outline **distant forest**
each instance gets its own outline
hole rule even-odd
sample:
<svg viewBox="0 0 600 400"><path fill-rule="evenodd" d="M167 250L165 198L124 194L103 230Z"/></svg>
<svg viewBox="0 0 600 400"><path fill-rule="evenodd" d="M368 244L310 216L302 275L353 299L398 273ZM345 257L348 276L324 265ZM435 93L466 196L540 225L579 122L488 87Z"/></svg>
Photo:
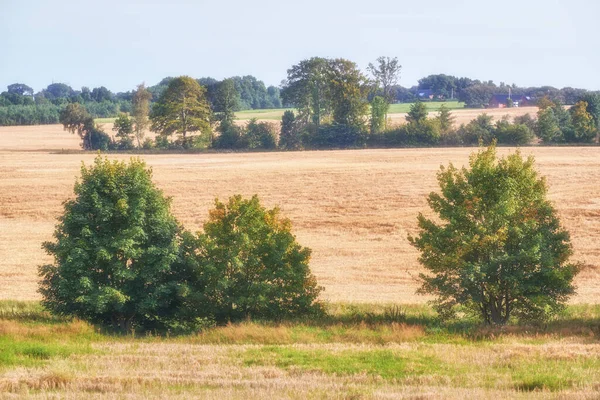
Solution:
<svg viewBox="0 0 600 400"><path fill-rule="evenodd" d="M80 103L93 118L107 118L116 117L121 113L131 113L133 91L114 93L103 86L94 88L82 87L79 91L64 83L53 83L36 93L32 87L22 83L15 83L8 86L6 91L0 93L0 126L21 125L54 124L58 123L61 110L69 103ZM544 97L561 104L573 105L585 94L587 90L568 87L560 89L551 86L531 87L520 87L514 84L509 85L502 82L498 85L494 82L440 74L426 76L419 80L417 85L409 88L394 84L387 88L390 103L412 103L417 100L426 101L445 101L453 99L463 102L468 108L486 108L494 95L510 93L515 96L526 96L534 101ZM237 111L253 109L267 109L298 106L281 95L281 87L268 86L253 76L248 75L242 77L238 76L230 78L234 83L237 96ZM206 88L208 101L214 108L216 91L222 81L207 77L196 79L198 83ZM173 78L167 77L148 89L152 96L151 103L155 102ZM369 102L376 93L369 94Z"/></svg>

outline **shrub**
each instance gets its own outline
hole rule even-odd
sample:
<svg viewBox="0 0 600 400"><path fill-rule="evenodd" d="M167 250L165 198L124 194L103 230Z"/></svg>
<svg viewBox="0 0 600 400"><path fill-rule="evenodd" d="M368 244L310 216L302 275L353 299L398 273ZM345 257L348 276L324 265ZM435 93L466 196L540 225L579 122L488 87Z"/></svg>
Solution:
<svg viewBox="0 0 600 400"><path fill-rule="evenodd" d="M170 212L170 202L151 181L151 172L140 159L132 159L129 164L115 161L111 162L98 156L91 167L81 167L81 180L75 184L75 198L66 202L54 234L55 242L45 242L43 247L54 259L54 263L40 267L40 273L42 278L40 292L43 297L43 305L51 311L60 315L73 316L95 323L125 331L138 327L151 328L165 326L172 318L179 294L185 291L185 285L179 281L178 272L171 267L177 259L179 225Z"/></svg>
<svg viewBox="0 0 600 400"><path fill-rule="evenodd" d="M246 147L250 149L273 149L277 147L277 134L272 124L268 122L259 122L255 119L251 119L246 127L244 139Z"/></svg>
<svg viewBox="0 0 600 400"><path fill-rule="evenodd" d="M458 304L480 316L485 323L506 324L513 315L520 319L541 320L559 311L574 290L572 281L578 270L577 266L566 262L572 252L568 232L561 228L556 212L546 197L547 191L545 180L536 174L533 157L524 160L518 152L500 160L496 159L495 145L471 155L470 169L442 168L438 175L441 193L430 193L428 203L442 222L437 222L419 215L419 235L408 239L421 253L420 262L430 274L420 274L422 282L420 293L437 296L434 306L442 316L451 316Z"/></svg>
<svg viewBox="0 0 600 400"><path fill-rule="evenodd" d="M255 196L247 201L238 195L231 198L227 204L216 201L216 208L210 212L209 220L204 224L204 232L197 236L185 235L184 246L185 270L194 271L196 285L186 304L188 315L183 318L202 316L212 318L221 323L249 318L272 319L296 317L321 311L317 298L321 290L309 269L310 249L300 246L290 231L290 220L280 217L278 209L266 210Z"/></svg>
<svg viewBox="0 0 600 400"><path fill-rule="evenodd" d="M528 126L520 124L512 124L507 120L501 120L496 122L494 134L498 142L504 144L522 145L529 144L534 137L534 134Z"/></svg>
<svg viewBox="0 0 600 400"><path fill-rule="evenodd" d="M317 130L308 131L305 140L310 147L317 148L342 148L363 147L366 145L368 134L358 127L350 125L345 125L333 123L329 125L320 125Z"/></svg>

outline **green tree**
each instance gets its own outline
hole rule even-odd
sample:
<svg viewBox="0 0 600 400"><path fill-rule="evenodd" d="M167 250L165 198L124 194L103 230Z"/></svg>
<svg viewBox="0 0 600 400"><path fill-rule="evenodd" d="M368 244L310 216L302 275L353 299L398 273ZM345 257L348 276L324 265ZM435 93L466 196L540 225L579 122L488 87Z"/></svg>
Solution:
<svg viewBox="0 0 600 400"><path fill-rule="evenodd" d="M596 138L597 132L593 117L587 110L588 106L588 103L584 101L578 101L570 110L573 136L570 141L579 142L590 142Z"/></svg>
<svg viewBox="0 0 600 400"><path fill-rule="evenodd" d="M132 97L132 113L134 132L137 142L139 148L143 140L146 129L148 129L150 123L149 119L150 105L150 100L153 98L151 93L145 86L143 82L142 84L138 85Z"/></svg>
<svg viewBox="0 0 600 400"><path fill-rule="evenodd" d="M203 134L209 134L210 130L211 111L210 106L206 98L206 90L193 79L187 76L181 76L170 81L167 87L161 94L157 101L154 105L150 117L152 131L159 133L161 135L168 136L174 133L182 135L182 141L184 145L188 146L187 134L200 131Z"/></svg>
<svg viewBox="0 0 600 400"><path fill-rule="evenodd" d="M552 107L546 107L544 108L540 108L537 114L536 133L539 138L545 143L555 143L564 141L564 137L559 125L559 121L554 112Z"/></svg>
<svg viewBox="0 0 600 400"><path fill-rule="evenodd" d="M294 113L292 110L286 110L282 116L279 145L283 148L293 150L302 148L302 141L300 135L300 131L298 122Z"/></svg>
<svg viewBox="0 0 600 400"><path fill-rule="evenodd" d="M498 143L505 144L522 145L529 144L534 137L533 132L526 125L511 123L506 117L496 122L493 133Z"/></svg>
<svg viewBox="0 0 600 400"><path fill-rule="evenodd" d="M126 114L122 113L115 120L113 125L113 129L116 133L116 137L120 139L118 144L120 149L124 149L125 150L133 148L133 142L131 136L133 133L133 121Z"/></svg>
<svg viewBox="0 0 600 400"><path fill-rule="evenodd" d="M383 97L379 96L375 96L371 102L371 109L370 130L371 134L375 134L380 133L385 129L386 125L386 119L387 113L389 109L389 105L387 101Z"/></svg>
<svg viewBox="0 0 600 400"><path fill-rule="evenodd" d="M271 123L263 121L259 122L255 117L249 121L246 127L244 136L245 142L245 147L252 149L275 149L277 146L277 135L274 127Z"/></svg>
<svg viewBox="0 0 600 400"><path fill-rule="evenodd" d="M439 110L439 113L436 118L440 126L441 134L448 134L452 130L455 119L452 115L450 111L445 104L442 104Z"/></svg>
<svg viewBox="0 0 600 400"><path fill-rule="evenodd" d="M232 122L235 117L235 112L240 109L240 96L236 89L233 79L225 79L217 85L213 100L214 110L219 121L228 120L226 121Z"/></svg>
<svg viewBox="0 0 600 400"><path fill-rule="evenodd" d="M373 63L369 63L367 70L370 72L374 79L376 88L380 86L384 99L389 103L393 102L394 98L393 93L393 88L397 85L401 68L401 65L399 65L397 57L391 58L382 56L377 58L375 66ZM385 117L387 119L387 113Z"/></svg>
<svg viewBox="0 0 600 400"><path fill-rule="evenodd" d="M320 307L317 298L321 290L309 269L310 249L300 246L291 232L290 220L281 217L278 209L266 210L255 196L247 200L238 195L230 198L227 204L216 201L216 208L210 212L209 219L204 225L204 231L195 238L188 236L185 254L189 269L197 271L198 280L194 298L188 308L200 310L220 323L250 318L275 319L301 316L319 311Z"/></svg>
<svg viewBox="0 0 600 400"><path fill-rule="evenodd" d="M329 61L326 75L329 85L329 93L332 110L333 122L342 125L355 127L360 129L364 128L368 111L368 103L367 99L368 89L367 80L355 63L344 59L335 59Z"/></svg>
<svg viewBox="0 0 600 400"><path fill-rule="evenodd" d="M60 112L59 121L63 125L64 129L72 133L76 133L82 138L82 147L87 150L107 150L111 144L110 137L97 126L92 117L80 103L70 103Z"/></svg>
<svg viewBox="0 0 600 400"><path fill-rule="evenodd" d="M82 166L80 179L75 185L75 198L66 202L54 234L55 242L45 242L43 247L54 259L54 263L40 267L42 304L52 312L60 315L71 316L124 331L129 331L135 327L154 328L166 325L174 315L179 295L187 289L176 271L172 268L179 254L178 239L179 225L170 212L170 202L151 181L151 172L141 160L133 159L128 163L108 160L98 156L91 167Z"/></svg>
<svg viewBox="0 0 600 400"><path fill-rule="evenodd" d="M469 168L458 169L451 165L437 173L441 193L430 193L428 203L439 218L429 219L420 214L418 218L419 235L408 239L421 253L420 262L429 273L420 275L423 284L418 292L436 296L435 307L442 316L451 316L458 305L479 316L488 324L506 324L512 316L525 320L540 320L557 312L574 292L573 279L579 268L567 262L572 252L568 232L561 227L555 210L546 198L547 190L546 181L535 172L533 156L523 160L519 151L497 161L495 145L471 155Z"/></svg>
<svg viewBox="0 0 600 400"><path fill-rule="evenodd" d="M327 72L329 68L329 60L324 58L316 57L306 60L304 60L288 69L287 74L287 78L283 84L283 88L281 94L285 105L292 105L298 109L299 114L298 118L306 122L312 122L318 127L324 119L327 119L331 112L331 106L330 83L328 79Z"/></svg>
<svg viewBox="0 0 600 400"><path fill-rule="evenodd" d="M418 124L423 122L427 119L428 113L426 104L418 100L411 105L408 113L405 119L410 123Z"/></svg>

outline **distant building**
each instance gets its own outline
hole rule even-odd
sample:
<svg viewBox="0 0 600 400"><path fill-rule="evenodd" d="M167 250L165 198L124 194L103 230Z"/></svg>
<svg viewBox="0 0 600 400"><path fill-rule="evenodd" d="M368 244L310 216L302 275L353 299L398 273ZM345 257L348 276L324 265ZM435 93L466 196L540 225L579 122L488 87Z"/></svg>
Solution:
<svg viewBox="0 0 600 400"><path fill-rule="evenodd" d="M490 100L488 104L488 108L504 108L508 106L509 100L512 100L512 107L523 107L531 105L533 104L531 97L522 95L498 94L494 94Z"/></svg>
<svg viewBox="0 0 600 400"><path fill-rule="evenodd" d="M416 94L416 95L420 100L424 100L428 99L430 100L434 98L434 94L433 90L429 89L417 89Z"/></svg>

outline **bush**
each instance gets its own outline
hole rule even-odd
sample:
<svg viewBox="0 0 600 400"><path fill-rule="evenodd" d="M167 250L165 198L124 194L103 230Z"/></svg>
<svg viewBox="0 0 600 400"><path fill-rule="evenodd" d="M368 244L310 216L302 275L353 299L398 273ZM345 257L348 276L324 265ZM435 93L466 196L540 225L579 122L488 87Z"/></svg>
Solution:
<svg viewBox="0 0 600 400"><path fill-rule="evenodd" d="M418 215L420 235L408 239L421 253L420 262L430 274L420 274L423 283L419 293L437 296L434 306L442 316L451 316L458 304L480 316L485 323L504 324L513 316L523 320L542 320L559 311L574 291L572 281L578 270L577 266L566 262L572 252L568 232L561 228L556 212L546 197L547 191L545 180L536 174L533 157L524 160L519 152L496 161L495 145L471 156L470 169L459 170L452 166L442 168L438 176L441 193L430 193L428 200L431 207L438 215L441 223Z"/></svg>
<svg viewBox="0 0 600 400"><path fill-rule="evenodd" d="M278 319L301 316L321 311L317 298L321 290L309 269L310 250L299 245L290 231L291 227L290 221L280 217L278 208L267 210L261 206L257 197L245 200L238 196L231 197L226 205L216 200L216 208L210 212L209 220L204 224L204 232L195 237L187 234L184 243L186 270L195 272L196 285L186 304L189 313L184 319L201 316L213 319L221 323L249 318L268 319Z"/></svg>
<svg viewBox="0 0 600 400"><path fill-rule="evenodd" d="M54 264L40 266L42 303L49 310L60 315L71 316L124 331L139 327L148 329L166 326L172 320L179 295L185 291L185 285L180 281L178 271L173 268L179 252L178 239L179 225L170 212L170 202L151 181L151 172L140 159L132 159L129 164L115 161L111 162L98 156L91 167L81 167L81 179L75 186L75 198L66 202L54 234L55 242L45 242L43 247L54 259Z"/></svg>
<svg viewBox="0 0 600 400"><path fill-rule="evenodd" d="M342 148L365 147L368 137L367 133L358 127L350 125L345 125L333 123L329 125L320 125L317 130L308 131L304 139L308 147L319 148Z"/></svg>
<svg viewBox="0 0 600 400"><path fill-rule="evenodd" d="M245 146L250 149L275 149L277 146L277 134L273 125L268 122L259 122L255 119L252 119L246 127L244 136Z"/></svg>
<svg viewBox="0 0 600 400"><path fill-rule="evenodd" d="M494 131L494 135L498 142L502 144L524 145L530 143L534 137L534 134L528 126L520 124L512 124L506 120L501 120L496 123Z"/></svg>

